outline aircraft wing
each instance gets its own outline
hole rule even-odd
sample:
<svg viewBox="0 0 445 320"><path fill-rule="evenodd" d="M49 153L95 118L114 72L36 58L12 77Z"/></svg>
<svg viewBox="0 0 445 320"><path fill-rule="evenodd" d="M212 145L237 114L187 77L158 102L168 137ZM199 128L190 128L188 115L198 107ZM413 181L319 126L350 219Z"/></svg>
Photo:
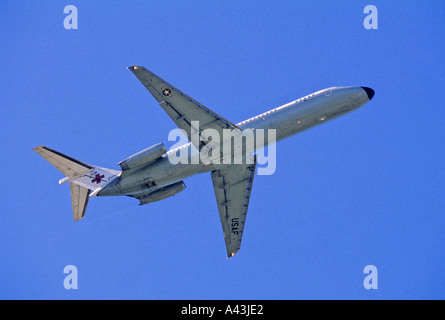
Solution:
<svg viewBox="0 0 445 320"><path fill-rule="evenodd" d="M129 68L153 96L159 103L164 110L180 129L184 130L188 138L199 151L203 145L200 141L207 142L205 137L201 137L202 130L209 128L217 130L222 138L222 129L237 129L242 131L241 128L201 104L170 84L142 66L133 66ZM192 141L191 136L192 130L192 121L199 121L199 130L200 142Z"/></svg>
<svg viewBox="0 0 445 320"><path fill-rule="evenodd" d="M257 161L256 155L252 164L237 164L212 172L211 174L219 212L224 234L228 257L229 258L236 254L240 249L241 243L252 187Z"/></svg>

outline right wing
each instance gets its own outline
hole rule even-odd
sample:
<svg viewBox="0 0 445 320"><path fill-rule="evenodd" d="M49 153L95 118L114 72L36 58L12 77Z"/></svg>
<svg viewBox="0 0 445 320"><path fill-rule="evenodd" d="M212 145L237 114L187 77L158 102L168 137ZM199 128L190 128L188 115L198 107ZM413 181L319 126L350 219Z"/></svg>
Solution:
<svg viewBox="0 0 445 320"><path fill-rule="evenodd" d="M240 249L244 226L249 203L257 161L256 155L253 164L237 164L215 171L211 173L218 208L223 229L227 252L229 258L236 254Z"/></svg>
<svg viewBox="0 0 445 320"><path fill-rule="evenodd" d="M156 75L142 66L133 66L129 68L159 103L164 110L170 117L174 121L177 126L185 132L188 138L199 151L202 146L208 142L206 137L201 136L201 132L205 129L209 128L217 130L221 138L223 135L223 129L236 129L243 131L240 127L212 111ZM199 142L192 140L192 132L198 134L200 138ZM192 121L199 121L199 131L195 132L196 128L192 125Z"/></svg>

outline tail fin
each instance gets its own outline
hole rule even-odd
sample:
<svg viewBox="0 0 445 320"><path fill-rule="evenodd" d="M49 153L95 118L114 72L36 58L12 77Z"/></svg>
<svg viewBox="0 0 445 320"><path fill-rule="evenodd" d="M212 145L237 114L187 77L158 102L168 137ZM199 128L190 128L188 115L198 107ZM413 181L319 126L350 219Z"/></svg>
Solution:
<svg viewBox="0 0 445 320"><path fill-rule="evenodd" d="M97 194L100 190L120 176L121 172L115 170L98 167L93 166L58 152L45 146L39 146L32 149L34 150L66 176L66 178L60 180L59 184L70 182L70 186L74 221L77 221L83 219L91 191L93 190L93 195Z"/></svg>

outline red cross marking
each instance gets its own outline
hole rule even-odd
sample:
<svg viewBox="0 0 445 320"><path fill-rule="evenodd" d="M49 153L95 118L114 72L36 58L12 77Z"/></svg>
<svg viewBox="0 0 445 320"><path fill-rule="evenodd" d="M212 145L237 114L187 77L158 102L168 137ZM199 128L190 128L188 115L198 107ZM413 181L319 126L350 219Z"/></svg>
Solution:
<svg viewBox="0 0 445 320"><path fill-rule="evenodd" d="M105 176L104 175L96 174L94 180L93 178L92 183L93 183L97 182L95 183L99 184Z"/></svg>

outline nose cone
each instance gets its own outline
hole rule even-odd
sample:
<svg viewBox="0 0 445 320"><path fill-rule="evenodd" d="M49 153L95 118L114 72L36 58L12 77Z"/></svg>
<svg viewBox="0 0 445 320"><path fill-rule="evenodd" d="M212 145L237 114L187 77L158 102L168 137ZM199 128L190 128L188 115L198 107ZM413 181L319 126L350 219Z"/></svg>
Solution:
<svg viewBox="0 0 445 320"><path fill-rule="evenodd" d="M370 100L374 97L375 91L372 89L368 87L361 87L366 93L368 97L369 101Z"/></svg>

